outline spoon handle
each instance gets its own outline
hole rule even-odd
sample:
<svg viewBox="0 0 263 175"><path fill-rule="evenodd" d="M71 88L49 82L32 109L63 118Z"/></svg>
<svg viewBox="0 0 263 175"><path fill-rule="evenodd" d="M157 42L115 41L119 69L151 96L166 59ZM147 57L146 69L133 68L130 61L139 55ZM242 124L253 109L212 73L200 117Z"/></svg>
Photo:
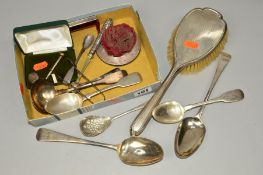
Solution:
<svg viewBox="0 0 263 175"><path fill-rule="evenodd" d="M117 115L113 117L112 116L112 120L114 120L128 114L135 111L142 109L146 103L143 103L129 110Z"/></svg>
<svg viewBox="0 0 263 175"><path fill-rule="evenodd" d="M231 58L231 55L227 53L223 52L221 52L219 56L218 64L214 76L207 93L205 97L204 101L207 101L209 98L214 87L225 68L229 62ZM205 108L205 105L203 105L199 110L196 116L194 116L200 119L202 115Z"/></svg>
<svg viewBox="0 0 263 175"><path fill-rule="evenodd" d="M239 101L243 99L244 98L244 94L242 90L238 89L234 89L236 90L231 90L224 93L218 97L205 101L193 104L188 105L184 107L184 110L187 111L194 108L205 105L216 103L222 102L226 103L230 103Z"/></svg>
<svg viewBox="0 0 263 175"><path fill-rule="evenodd" d="M117 145L108 144L104 143L87 140L86 140L79 138L71 136L61 133L51 130L44 128L40 128L37 133L36 135L36 139L39 141L50 142L60 142L73 143L89 145L97 146L107 148L112 149L117 151Z"/></svg>
<svg viewBox="0 0 263 175"><path fill-rule="evenodd" d="M114 83L116 84L113 84L101 89L98 91L96 91L92 93L85 95L85 98L84 96L83 101L85 101L91 99L92 97L104 92L110 90L114 88L116 88L120 86L118 83Z"/></svg>
<svg viewBox="0 0 263 175"><path fill-rule="evenodd" d="M75 61L76 66L77 65L81 57L85 51L85 48L82 48L79 53Z"/></svg>
<svg viewBox="0 0 263 175"><path fill-rule="evenodd" d="M150 120L152 116L152 111L159 103L167 90L173 81L174 79L179 73L182 68L183 67L176 67L174 64L173 66L169 73L166 77L162 84L159 88L154 94L144 107L137 116L131 125L130 130L130 135L133 136L138 136L143 132Z"/></svg>

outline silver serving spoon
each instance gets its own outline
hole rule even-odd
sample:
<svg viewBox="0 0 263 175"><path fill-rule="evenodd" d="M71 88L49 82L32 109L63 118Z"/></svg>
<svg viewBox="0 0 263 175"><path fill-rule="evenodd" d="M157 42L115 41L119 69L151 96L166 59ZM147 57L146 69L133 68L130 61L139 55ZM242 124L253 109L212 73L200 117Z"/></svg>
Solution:
<svg viewBox="0 0 263 175"><path fill-rule="evenodd" d="M82 48L79 53L77 58L76 59L75 64L77 65L81 57L85 51L85 50L89 48L93 42L94 40L94 36L91 34L87 34L84 39L82 44ZM67 72L65 76L64 77L63 81L66 82L71 82L74 72L75 68L75 66L72 66Z"/></svg>
<svg viewBox="0 0 263 175"><path fill-rule="evenodd" d="M235 90L228 91L222 94L218 97L206 101L188 105L184 107L182 105L175 101L173 101L162 103L155 107L152 113L153 118L158 122L168 124L180 122L183 118L185 112L192 109L197 107L214 103L224 102L225 103L230 103L239 101L243 99L244 95L243 91L239 89L235 89Z"/></svg>
<svg viewBox="0 0 263 175"><path fill-rule="evenodd" d="M92 85L105 84L112 84L117 82L122 78L126 76L127 76L127 72L125 70L121 70L117 68L114 69L89 82L80 84L78 85L74 85L74 87L66 89L56 90L54 84L47 80L40 79L35 82L32 86L30 91L31 95L31 99L33 104L38 111L42 113L47 113L45 110L45 106L48 101L52 99L57 95L62 94L67 92L71 92L77 90L85 89L86 88L94 86Z"/></svg>
<svg viewBox="0 0 263 175"><path fill-rule="evenodd" d="M56 96L48 101L45 106L45 109L48 113L53 114L59 114L70 111L75 110L81 107L84 101L89 100L94 96L102 92L103 92L119 87L125 87L133 85L140 83L142 80L140 73L134 72L119 80L117 83L113 84L101 89L100 92L98 91L88 94L84 97L74 93L66 93L59 95Z"/></svg>
<svg viewBox="0 0 263 175"><path fill-rule="evenodd" d="M206 106L202 106L194 117L187 117L182 120L179 125L175 136L174 149L177 156L177 157L182 158L186 158L190 156L198 149L202 142L205 136L206 131L206 127L205 126L201 120L201 117ZM219 58L216 70L212 81L205 98L204 101L208 100L214 87L222 73L225 68L229 62L232 56L226 53L222 52L219 56Z"/></svg>
<svg viewBox="0 0 263 175"><path fill-rule="evenodd" d="M112 149L116 151L117 151L119 157L122 162L128 165L139 166L143 166L153 164L158 162L162 160L163 156L163 151L160 145L152 140L140 137L130 137L126 139L120 144L109 144L86 140L79 138L60 133L58 132L43 128L40 128L37 133L35 138L39 141L52 142L62 142L82 144L102 147Z"/></svg>
<svg viewBox="0 0 263 175"><path fill-rule="evenodd" d="M98 135L102 133L111 125L112 121L130 113L141 109L144 107L145 103L144 103L140 105L122 113L112 117L106 116L101 116L91 115L84 118L80 121L80 129L83 135L90 137L93 137Z"/></svg>

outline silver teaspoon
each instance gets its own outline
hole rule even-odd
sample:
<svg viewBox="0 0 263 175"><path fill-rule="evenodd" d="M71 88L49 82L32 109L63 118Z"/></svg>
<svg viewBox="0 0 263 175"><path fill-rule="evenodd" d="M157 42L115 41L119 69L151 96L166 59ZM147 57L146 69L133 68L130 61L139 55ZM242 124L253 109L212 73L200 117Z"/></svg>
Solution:
<svg viewBox="0 0 263 175"><path fill-rule="evenodd" d="M243 91L239 89L235 89L235 90L228 91L224 93L218 97L207 101L197 103L188 105L184 107L182 105L175 101L166 102L158 105L159 106L155 107L152 113L154 119L159 122L167 124L176 123L182 120L185 112L192 109L197 107L214 103L224 102L225 103L230 103L239 101L243 99L244 95Z"/></svg>

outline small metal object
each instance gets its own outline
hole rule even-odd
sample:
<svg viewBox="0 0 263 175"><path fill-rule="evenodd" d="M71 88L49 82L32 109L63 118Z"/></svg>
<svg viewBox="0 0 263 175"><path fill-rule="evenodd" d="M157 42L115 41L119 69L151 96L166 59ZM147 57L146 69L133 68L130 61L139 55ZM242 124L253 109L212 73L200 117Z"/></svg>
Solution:
<svg viewBox="0 0 263 175"><path fill-rule="evenodd" d="M53 74L51 74L52 79L54 84L58 83L58 81L56 76L53 72Z"/></svg>
<svg viewBox="0 0 263 175"><path fill-rule="evenodd" d="M81 120L80 123L80 129L83 135L87 136L88 137L93 137L98 135L102 133L111 125L112 121L130 113L138 110L142 109L145 104L146 103L144 103L140 105L122 113L112 117L93 116L95 115L88 116Z"/></svg>
<svg viewBox="0 0 263 175"><path fill-rule="evenodd" d="M90 24L98 20L95 14L94 16L90 16L82 18L77 19L75 18L74 18L70 20L68 20L69 27L72 29L73 28L77 28L75 27L81 26L86 24Z"/></svg>
<svg viewBox="0 0 263 175"><path fill-rule="evenodd" d="M87 100L91 99L94 96L98 95L101 92L96 91L96 92L88 94L84 97L80 97L80 96L74 93L65 93L57 96L47 102L45 106L45 110L51 114L59 114L70 111L75 110L81 107L84 101ZM114 84L113 84L101 89L100 91L103 92L110 90L114 88L121 87L125 87L140 83L142 81L141 77L139 73L135 72L136 73L132 73L127 76L122 78L121 80Z"/></svg>
<svg viewBox="0 0 263 175"><path fill-rule="evenodd" d="M102 147L114 150L117 152L119 157L122 162L128 165L137 166L141 166L150 165L158 162L162 160L163 156L163 151L160 145L157 143L151 140L145 138L139 137L130 137L126 139L120 144L109 144L86 140L79 138L60 133L55 131L43 128L40 128L37 133L35 138L39 141L50 142L62 142L82 144Z"/></svg>
<svg viewBox="0 0 263 175"><path fill-rule="evenodd" d="M152 116L152 112L153 108L157 106L161 100L170 85L178 74L186 67L202 60L213 53L219 45L223 40L227 30L226 23L223 19L222 15L218 12L212 9L208 8L201 9L197 8L188 13L181 21L177 28L175 36L175 46L174 50L175 52L176 58L169 73L164 80L158 90L157 90L149 101L136 117L132 124L130 128L130 135L134 136L138 136L143 132L150 120Z"/></svg>
<svg viewBox="0 0 263 175"><path fill-rule="evenodd" d="M108 55L107 51L106 51L102 45L101 44L97 51L97 55L99 56L101 60L107 64L118 66L124 65L129 63L133 61L138 55L140 51L141 47L141 43L139 37L137 36L136 42L133 48L130 52L126 53L119 57L115 57L111 55Z"/></svg>
<svg viewBox="0 0 263 175"><path fill-rule="evenodd" d="M32 84L33 84L39 79L39 75L35 72L30 72L32 73L28 74L28 81Z"/></svg>
<svg viewBox="0 0 263 175"><path fill-rule="evenodd" d="M45 79L48 79L49 77L52 73L55 68L60 61L64 55L64 53L60 53L60 55L58 59L57 60L48 73Z"/></svg>
<svg viewBox="0 0 263 175"><path fill-rule="evenodd" d="M235 89L235 90L228 91L222 94L218 97L213 99L197 103L188 105L183 107L182 105L175 101L168 102L162 103L155 107L152 113L153 118L157 121L161 123L165 123L167 124L180 122L183 118L185 112L194 108L205 105L222 102L227 103L237 102L243 99L244 95L243 91L239 89Z"/></svg>
<svg viewBox="0 0 263 175"><path fill-rule="evenodd" d="M110 18L108 18L104 23L97 37L94 42L92 47L89 52L85 61L82 68L81 67L81 72L84 73L84 71L85 71L87 67L90 62L90 61L93 57L96 51L100 45L103 33L105 32L105 30L111 26L112 26L113 22L114 21ZM81 77L82 76L80 76L77 81L79 81Z"/></svg>
<svg viewBox="0 0 263 175"><path fill-rule="evenodd" d="M77 65L81 57L87 48L91 45L94 40L94 36L91 34L87 34L84 39L82 45L82 50L81 48L80 52L77 57L75 63ZM69 82L70 83L72 79L75 69L75 67L73 64L72 67L69 69L64 77L63 81L65 82ZM81 74L80 76L82 76Z"/></svg>
<svg viewBox="0 0 263 175"><path fill-rule="evenodd" d="M67 72L63 79L63 82L69 82L70 83L72 79L75 69L73 65Z"/></svg>

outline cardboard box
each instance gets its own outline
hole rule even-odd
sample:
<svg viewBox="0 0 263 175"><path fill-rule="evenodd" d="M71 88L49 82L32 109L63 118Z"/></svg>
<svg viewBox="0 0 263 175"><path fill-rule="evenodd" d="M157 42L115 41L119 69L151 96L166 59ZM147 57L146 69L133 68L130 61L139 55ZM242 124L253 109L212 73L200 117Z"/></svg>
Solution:
<svg viewBox="0 0 263 175"><path fill-rule="evenodd" d="M98 95L92 98L93 104L88 101L85 101L82 107L76 110L70 111L57 115L42 114L34 108L30 95L30 89L25 88L24 63L24 58L25 56L15 41L15 48L17 68L21 92L23 99L26 111L28 122L34 126L38 126L57 121L85 113L103 107L130 99L150 93L156 90L160 85L158 67L156 59L138 14L131 5L124 5L81 16L73 18L67 20L69 24L71 34L74 45L75 54L78 54L82 46L82 42L87 33L91 33L97 36L99 28L107 18L112 18L115 26L117 24L125 23L133 27L141 41L141 49L139 54L133 62L123 66L118 67L125 70L129 73L138 72L141 74L143 80L141 83L125 88L118 88L105 92L106 100L104 101L102 96ZM95 54L93 59L84 73L88 77L91 79L95 78L104 73L116 67L106 64ZM88 52L88 49L83 55L78 65L78 67L82 65ZM93 88L88 88L81 91L84 94L90 93L96 90ZM95 25L86 25L87 21L92 21L95 17L99 23L95 23ZM56 87L58 89L65 88L64 84ZM108 85L100 85L99 88L102 88Z"/></svg>

